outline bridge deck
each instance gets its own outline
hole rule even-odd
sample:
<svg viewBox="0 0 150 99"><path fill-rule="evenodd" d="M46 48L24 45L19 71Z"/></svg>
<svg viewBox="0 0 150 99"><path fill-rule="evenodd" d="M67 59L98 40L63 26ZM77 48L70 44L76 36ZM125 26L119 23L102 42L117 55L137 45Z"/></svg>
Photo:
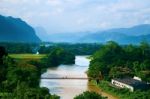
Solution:
<svg viewBox="0 0 150 99"><path fill-rule="evenodd" d="M84 77L85 78L81 77L41 77L41 79L86 79L84 80L88 79L90 78Z"/></svg>

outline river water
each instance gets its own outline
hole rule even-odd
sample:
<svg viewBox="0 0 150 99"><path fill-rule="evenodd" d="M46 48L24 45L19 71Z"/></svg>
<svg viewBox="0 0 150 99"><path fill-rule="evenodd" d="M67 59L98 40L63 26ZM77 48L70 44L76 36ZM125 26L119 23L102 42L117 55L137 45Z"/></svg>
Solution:
<svg viewBox="0 0 150 99"><path fill-rule="evenodd" d="M60 96L61 98L62 99L72 99L77 95L83 92L88 90L90 91L94 91L108 97L110 99L116 99L116 98L108 94L101 91L101 90L90 83L89 83L87 79L41 79L40 87L47 87L50 91L51 94L56 94ZM87 56L76 56L75 60L75 64L73 65L61 65L57 67L53 67L48 69L47 72L43 73L41 78L87 78L87 76L85 72L87 71L89 64L89 59L87 59Z"/></svg>

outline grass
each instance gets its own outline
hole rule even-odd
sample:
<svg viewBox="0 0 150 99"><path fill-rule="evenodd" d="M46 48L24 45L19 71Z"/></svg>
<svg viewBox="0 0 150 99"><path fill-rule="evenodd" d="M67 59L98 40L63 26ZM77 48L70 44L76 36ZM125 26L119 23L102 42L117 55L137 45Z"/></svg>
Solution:
<svg viewBox="0 0 150 99"><path fill-rule="evenodd" d="M45 57L47 55L43 54L9 54L10 57L15 59L22 60L38 60Z"/></svg>

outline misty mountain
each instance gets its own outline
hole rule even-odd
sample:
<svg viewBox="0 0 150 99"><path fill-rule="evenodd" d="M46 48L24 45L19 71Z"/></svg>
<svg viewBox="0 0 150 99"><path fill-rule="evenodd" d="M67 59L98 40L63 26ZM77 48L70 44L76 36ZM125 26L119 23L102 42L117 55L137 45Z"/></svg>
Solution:
<svg viewBox="0 0 150 99"><path fill-rule="evenodd" d="M139 25L129 28L119 28L107 30L90 34L82 38L80 38L81 42L90 42L88 43L95 42L99 42L104 43L111 40L114 41L115 41L121 44L130 44L128 43L136 44L142 42L140 41L145 41L150 42L150 25L148 24L141 24L143 25Z"/></svg>
<svg viewBox="0 0 150 99"><path fill-rule="evenodd" d="M128 43L136 44L142 42L140 41L145 41L150 42L150 24L141 24L143 25L139 25L128 28L116 28L103 31L93 32L84 32L70 33L66 33L50 34L46 33L44 29L36 29L38 35L41 39L45 41L59 42L63 42L80 43L104 43L111 40L115 41L121 44L130 44Z"/></svg>
<svg viewBox="0 0 150 99"><path fill-rule="evenodd" d="M85 32L77 32L75 33L60 33L54 34L50 34L50 41L55 42L65 42L76 43L81 41L78 41L79 39L80 38L84 37L88 34Z"/></svg>
<svg viewBox="0 0 150 99"><path fill-rule="evenodd" d="M39 27L35 27L34 29L36 33L37 36L43 41L49 41L49 37L50 37L47 33L47 32L43 27L37 26Z"/></svg>
<svg viewBox="0 0 150 99"><path fill-rule="evenodd" d="M37 35L35 33L34 29L29 25L25 22L23 21L19 18L7 17L3 17L5 16L0 15L0 41L3 42L39 42L41 41Z"/></svg>
<svg viewBox="0 0 150 99"><path fill-rule="evenodd" d="M150 34L137 36L131 36L120 33L118 33L112 32L114 33L110 32L112 33L106 33L102 34L104 33L96 34L88 35L85 37L80 39L81 42L84 43L96 43L94 42L101 43L106 43L108 41L113 41L117 42L121 44L137 44L143 41L150 42Z"/></svg>
<svg viewBox="0 0 150 99"><path fill-rule="evenodd" d="M126 35L133 36L145 35L150 34L150 24L140 24L142 25L137 25L130 28L119 28L107 30L104 32L113 32L122 33Z"/></svg>
<svg viewBox="0 0 150 99"><path fill-rule="evenodd" d="M36 34L39 36L42 41L57 42L69 42L74 43L78 41L79 39L80 38L81 38L87 35L87 32L72 33L57 33L53 34L52 32L52 34L48 34L46 30L42 27L35 27Z"/></svg>

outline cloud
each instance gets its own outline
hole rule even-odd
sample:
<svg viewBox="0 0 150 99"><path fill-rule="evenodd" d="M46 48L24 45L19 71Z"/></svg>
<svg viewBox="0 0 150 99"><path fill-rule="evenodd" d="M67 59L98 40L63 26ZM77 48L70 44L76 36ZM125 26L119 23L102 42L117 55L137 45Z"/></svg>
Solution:
<svg viewBox="0 0 150 99"><path fill-rule="evenodd" d="M39 25L45 28L46 28L49 33L68 32L88 31L99 30L110 28L119 27L129 27L137 24L141 24L146 23L150 24L150 13L149 15L150 9L150 1L148 0L95 0L31 0L1 0L0 3L0 14L4 15L9 16L19 17L26 21L30 24L34 26L38 26Z"/></svg>

